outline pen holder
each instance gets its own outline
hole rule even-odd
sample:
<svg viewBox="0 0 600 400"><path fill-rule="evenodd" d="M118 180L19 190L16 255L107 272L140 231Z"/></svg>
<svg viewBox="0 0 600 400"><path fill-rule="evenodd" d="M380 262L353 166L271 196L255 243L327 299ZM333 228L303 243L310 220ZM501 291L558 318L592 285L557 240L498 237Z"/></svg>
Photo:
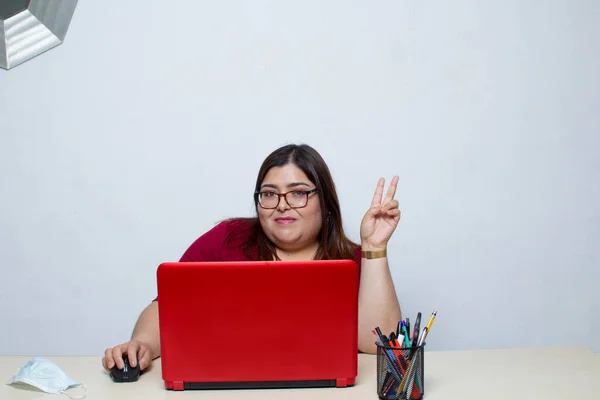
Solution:
<svg viewBox="0 0 600 400"><path fill-rule="evenodd" d="M387 400L396 399L418 400L423 398L424 394L424 345L407 348L403 347L398 347L384 346L377 344L377 392L379 399Z"/></svg>

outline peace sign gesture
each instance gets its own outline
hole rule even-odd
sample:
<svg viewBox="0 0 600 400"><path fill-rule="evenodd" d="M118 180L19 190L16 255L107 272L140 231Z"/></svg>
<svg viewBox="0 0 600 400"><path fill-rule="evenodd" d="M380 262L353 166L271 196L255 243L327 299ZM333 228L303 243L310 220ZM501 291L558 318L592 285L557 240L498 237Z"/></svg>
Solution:
<svg viewBox="0 0 600 400"><path fill-rule="evenodd" d="M400 218L399 202L394 198L399 177L394 175L386 195L382 202L385 179L380 178L370 207L361 221L360 233L362 250L376 251L386 249L387 243L396 228Z"/></svg>

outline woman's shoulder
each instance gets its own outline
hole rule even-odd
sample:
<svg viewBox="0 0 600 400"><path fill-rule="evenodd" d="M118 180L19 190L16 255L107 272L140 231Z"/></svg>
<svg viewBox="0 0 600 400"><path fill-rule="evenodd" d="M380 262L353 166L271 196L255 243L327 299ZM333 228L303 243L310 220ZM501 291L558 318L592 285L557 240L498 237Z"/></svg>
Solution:
<svg viewBox="0 0 600 400"><path fill-rule="evenodd" d="M230 219L221 221L196 239L183 255L182 260L191 261L197 261L201 260L210 261L219 260L228 258L233 250L240 252L241 247L247 242L253 232L254 226L251 219L237 218Z"/></svg>
<svg viewBox="0 0 600 400"><path fill-rule="evenodd" d="M255 218L244 218L240 217L236 218L232 218L222 221L216 226L228 233L239 233L244 232L249 233L255 228L256 220Z"/></svg>
<svg viewBox="0 0 600 400"><path fill-rule="evenodd" d="M214 246L226 243L232 240L247 240L254 228L254 226L251 219L237 218L233 218L231 219L223 220L219 222L196 239L195 244L206 244Z"/></svg>
<svg viewBox="0 0 600 400"><path fill-rule="evenodd" d="M222 230L224 236L224 240L228 247L235 246L239 246L247 242L255 230L258 222L256 218L232 218L220 222L217 226Z"/></svg>

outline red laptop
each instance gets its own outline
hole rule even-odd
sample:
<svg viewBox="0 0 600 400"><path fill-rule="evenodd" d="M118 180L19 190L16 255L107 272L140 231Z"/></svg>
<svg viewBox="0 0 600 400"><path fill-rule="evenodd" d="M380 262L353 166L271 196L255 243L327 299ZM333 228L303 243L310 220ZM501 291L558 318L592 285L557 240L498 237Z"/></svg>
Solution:
<svg viewBox="0 0 600 400"><path fill-rule="evenodd" d="M157 270L157 275L162 375L166 389L290 388L311 387L343 387L354 384L357 373L358 351L358 290L359 276L357 263L351 260L325 260L319 261L235 262L204 262L162 263Z"/></svg>

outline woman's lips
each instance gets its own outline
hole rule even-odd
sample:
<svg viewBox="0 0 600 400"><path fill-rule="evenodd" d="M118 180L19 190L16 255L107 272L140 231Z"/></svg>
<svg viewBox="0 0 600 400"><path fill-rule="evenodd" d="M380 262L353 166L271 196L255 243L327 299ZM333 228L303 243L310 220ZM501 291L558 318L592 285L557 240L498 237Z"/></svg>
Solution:
<svg viewBox="0 0 600 400"><path fill-rule="evenodd" d="M283 218L276 218L275 221L276 223L281 224L290 224L296 221L295 220L294 218L289 218L285 217Z"/></svg>

